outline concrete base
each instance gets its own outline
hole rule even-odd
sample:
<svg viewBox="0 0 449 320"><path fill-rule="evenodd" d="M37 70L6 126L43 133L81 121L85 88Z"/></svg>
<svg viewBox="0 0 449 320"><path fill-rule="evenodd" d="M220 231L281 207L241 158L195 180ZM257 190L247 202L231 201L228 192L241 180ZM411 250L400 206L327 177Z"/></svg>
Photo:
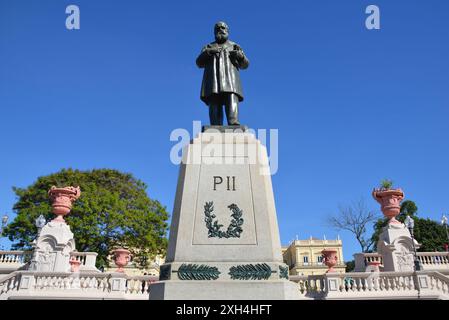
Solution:
<svg viewBox="0 0 449 320"><path fill-rule="evenodd" d="M71 252L75 250L75 243L74 236L66 222L50 221L43 227L33 245L34 249L33 256L30 263L29 270L43 272L70 272L70 266L69 261Z"/></svg>
<svg viewBox="0 0 449 320"><path fill-rule="evenodd" d="M298 288L294 282L285 280L271 281L260 281L256 280L240 281L188 281L173 280L169 281L162 281L151 285L150 294L150 300L299 300Z"/></svg>
<svg viewBox="0 0 449 320"><path fill-rule="evenodd" d="M248 299L254 300L277 299L299 299L299 291L294 283L287 281L288 266L282 262L281 247L276 212L266 149L252 132L240 132L245 126L219 126L215 128L209 126L184 149L170 231L166 262L160 269L160 282L151 285L150 299L190 300L215 299L223 300Z"/></svg>
<svg viewBox="0 0 449 320"><path fill-rule="evenodd" d="M412 240L410 233L403 223L398 224L390 224L385 227L379 236L379 240L377 244L378 253L382 254L384 267L383 271L387 272L396 271L401 271L405 272L414 270L414 252L413 245L417 249L421 246L416 240Z"/></svg>

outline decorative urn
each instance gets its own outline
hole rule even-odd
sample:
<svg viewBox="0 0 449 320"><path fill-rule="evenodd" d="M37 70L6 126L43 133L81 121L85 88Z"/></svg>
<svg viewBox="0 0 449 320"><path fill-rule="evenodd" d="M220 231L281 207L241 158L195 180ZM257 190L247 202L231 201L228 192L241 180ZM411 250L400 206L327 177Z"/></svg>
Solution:
<svg viewBox="0 0 449 320"><path fill-rule="evenodd" d="M61 222L65 223L64 216L68 214L72 207L73 202L77 200L80 196L81 192L79 187L72 187L72 186L61 188L57 188L56 186L52 186L48 193L51 201L52 201L52 211L57 217L51 221L56 222Z"/></svg>
<svg viewBox="0 0 449 320"><path fill-rule="evenodd" d="M400 224L400 222L396 220L396 216L400 213L400 202L404 199L404 195L403 191L399 188L400 189L386 189L380 188L382 189L374 189L372 193L373 197L381 206L381 210L385 217L389 218L389 224Z"/></svg>
<svg viewBox="0 0 449 320"><path fill-rule="evenodd" d="M118 269L115 271L118 272L124 273L124 267L127 265L131 258L130 251L126 249L122 248L118 248L113 251L115 264L118 266Z"/></svg>
<svg viewBox="0 0 449 320"><path fill-rule="evenodd" d="M329 268L326 272L326 273L331 272L337 272L332 268L338 263L337 250L333 249L325 249L321 251L321 252L323 256L323 260L325 265Z"/></svg>
<svg viewBox="0 0 449 320"><path fill-rule="evenodd" d="M69 261L71 267L71 271L75 273L79 272L81 261L76 259L74 256L72 256Z"/></svg>
<svg viewBox="0 0 449 320"><path fill-rule="evenodd" d="M381 262L377 260L373 260L375 261L370 261L368 262L368 266L371 271L374 271L379 272L380 270L380 268L379 268L381 264Z"/></svg>

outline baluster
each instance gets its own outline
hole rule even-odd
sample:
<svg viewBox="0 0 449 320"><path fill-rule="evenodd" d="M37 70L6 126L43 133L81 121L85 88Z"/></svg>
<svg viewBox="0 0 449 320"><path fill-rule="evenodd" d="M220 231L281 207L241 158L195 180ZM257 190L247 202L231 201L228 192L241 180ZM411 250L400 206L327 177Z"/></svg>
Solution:
<svg viewBox="0 0 449 320"><path fill-rule="evenodd" d="M130 288L130 292L128 292L132 294L136 293L136 285L138 282L138 281L134 279L130 279L129 282Z"/></svg>
<svg viewBox="0 0 449 320"><path fill-rule="evenodd" d="M142 290L143 281L145 280L137 280L136 278L135 283L135 292L136 294L140 294Z"/></svg>
<svg viewBox="0 0 449 320"><path fill-rule="evenodd" d="M374 279L374 287L375 291L379 291L380 289L380 277L378 276L377 275Z"/></svg>
<svg viewBox="0 0 449 320"><path fill-rule="evenodd" d="M93 276L89 277L89 288L91 289L95 289L96 287L96 281L95 277L91 277Z"/></svg>
<svg viewBox="0 0 449 320"><path fill-rule="evenodd" d="M376 283L377 281L377 276L372 276L367 279L368 281L368 290L371 291L377 291Z"/></svg>
<svg viewBox="0 0 449 320"><path fill-rule="evenodd" d="M356 288L358 292L363 291L363 279L361 278L357 278L357 288Z"/></svg>
<svg viewBox="0 0 449 320"><path fill-rule="evenodd" d="M393 277L392 281L393 283L393 291L397 291L400 290L400 277Z"/></svg>
<svg viewBox="0 0 449 320"><path fill-rule="evenodd" d="M14 277L10 279L9 280L8 287L8 291L10 291L14 289L15 279L15 277Z"/></svg>
<svg viewBox="0 0 449 320"><path fill-rule="evenodd" d="M364 292L368 291L368 279L366 278L361 278L360 281L361 279L362 287L362 291Z"/></svg>
<svg viewBox="0 0 449 320"><path fill-rule="evenodd" d="M125 293L132 293L133 289L133 281L132 279L128 279L130 280L126 281L125 289Z"/></svg>
<svg viewBox="0 0 449 320"><path fill-rule="evenodd" d="M144 280L139 280L135 279L134 282L134 293L137 294L141 293L142 287L142 281Z"/></svg>
<svg viewBox="0 0 449 320"><path fill-rule="evenodd" d="M43 282L42 280L42 288L43 290L47 289L48 284L49 280L48 277L44 276L42 278Z"/></svg>
<svg viewBox="0 0 449 320"><path fill-rule="evenodd" d="M51 289L56 288L57 288L58 282L58 278L59 277L55 276L53 277L52 278L52 284Z"/></svg>
<svg viewBox="0 0 449 320"><path fill-rule="evenodd" d="M87 289L91 289L92 287L92 277L88 276L86 278L86 287Z"/></svg>
<svg viewBox="0 0 449 320"><path fill-rule="evenodd" d="M134 294L135 292L136 287L135 285L137 281L134 279L130 279L129 282L129 290L130 288L129 292L130 294Z"/></svg>
<svg viewBox="0 0 449 320"><path fill-rule="evenodd" d="M384 278L385 289L387 292L390 288L390 285L389 278L387 277Z"/></svg>
<svg viewBox="0 0 449 320"><path fill-rule="evenodd" d="M404 276L399 276L398 279L398 286L399 284L398 290L402 291L406 291L407 287L406 289L407 284L406 279L408 277Z"/></svg>

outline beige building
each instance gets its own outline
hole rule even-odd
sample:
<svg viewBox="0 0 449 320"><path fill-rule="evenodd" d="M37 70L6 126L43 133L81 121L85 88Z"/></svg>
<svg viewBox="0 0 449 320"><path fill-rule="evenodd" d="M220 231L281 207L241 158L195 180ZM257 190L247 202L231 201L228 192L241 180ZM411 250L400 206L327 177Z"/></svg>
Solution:
<svg viewBox="0 0 449 320"><path fill-rule="evenodd" d="M345 273L345 269L346 265L344 263L342 247L342 243L341 239L331 240L312 238L305 240L295 240L287 247L282 247L283 260L289 267L290 271L290 275L322 275L329 269L323 262L321 251L324 249L334 249L337 251L338 263L334 268L338 273Z"/></svg>

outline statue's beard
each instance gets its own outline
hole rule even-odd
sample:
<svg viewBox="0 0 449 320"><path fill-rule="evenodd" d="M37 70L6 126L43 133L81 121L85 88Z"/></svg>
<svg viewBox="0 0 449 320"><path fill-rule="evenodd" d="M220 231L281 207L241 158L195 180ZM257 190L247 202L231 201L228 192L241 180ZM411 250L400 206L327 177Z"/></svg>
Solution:
<svg viewBox="0 0 449 320"><path fill-rule="evenodd" d="M226 34L221 33L217 33L215 37L216 41L216 42L220 43L224 43L228 39L228 35Z"/></svg>

